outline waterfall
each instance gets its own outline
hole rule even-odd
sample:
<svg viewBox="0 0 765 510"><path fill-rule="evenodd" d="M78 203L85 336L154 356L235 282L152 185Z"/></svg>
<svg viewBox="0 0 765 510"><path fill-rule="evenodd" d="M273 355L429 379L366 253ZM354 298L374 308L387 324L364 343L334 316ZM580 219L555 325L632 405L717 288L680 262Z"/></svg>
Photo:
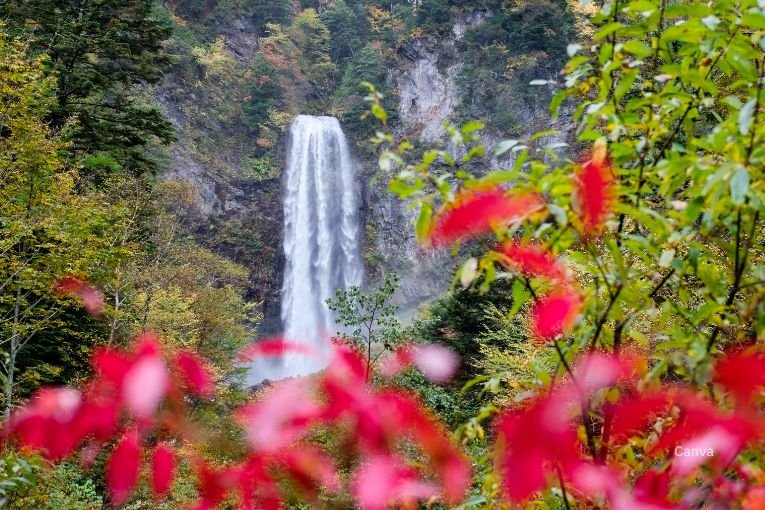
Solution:
<svg viewBox="0 0 765 510"><path fill-rule="evenodd" d="M287 354L281 361L281 377L309 374L323 369L327 362L327 336L337 332L334 316L325 303L327 299L335 296L335 290L361 284L363 273L359 252L358 191L354 181L354 170L348 143L337 119L330 117L319 117L299 115L291 126L289 134L284 201L284 248L285 264L281 303L281 315L285 336L288 340L305 344L321 354L317 357L310 357L300 354Z"/></svg>

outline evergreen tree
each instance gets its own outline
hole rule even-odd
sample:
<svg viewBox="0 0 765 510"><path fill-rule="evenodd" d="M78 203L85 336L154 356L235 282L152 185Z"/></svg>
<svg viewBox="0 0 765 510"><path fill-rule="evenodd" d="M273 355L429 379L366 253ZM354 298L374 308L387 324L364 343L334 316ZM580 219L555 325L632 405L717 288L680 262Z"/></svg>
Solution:
<svg viewBox="0 0 765 510"><path fill-rule="evenodd" d="M161 50L163 42L169 37L170 27L155 17L153 0L9 0L0 4L0 13L13 28L12 35L26 37L33 52L49 56L47 65L59 78L55 95L56 101L47 120L55 131L66 127L69 138L75 141L69 150L79 153L106 153L120 165L137 173L154 169L154 164L145 156L143 148L151 141L171 142L174 136L172 128L154 103L138 96L136 85L158 82L162 69L169 61L169 56Z"/></svg>
<svg viewBox="0 0 765 510"><path fill-rule="evenodd" d="M321 18L328 28L331 35L331 45L330 54L334 62L338 62L353 56L357 50L364 45L368 28L368 22L361 5L361 12L352 8L343 0L339 0L321 14Z"/></svg>
<svg viewBox="0 0 765 510"><path fill-rule="evenodd" d="M267 30L266 25L270 23L285 25L289 24L292 13L292 0L254 0L254 23L259 34L263 35Z"/></svg>

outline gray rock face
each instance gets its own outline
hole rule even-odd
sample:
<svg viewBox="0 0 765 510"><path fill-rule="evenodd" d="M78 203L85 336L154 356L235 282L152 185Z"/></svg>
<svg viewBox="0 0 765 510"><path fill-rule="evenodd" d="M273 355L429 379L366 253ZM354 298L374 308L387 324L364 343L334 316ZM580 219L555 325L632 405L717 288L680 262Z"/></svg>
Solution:
<svg viewBox="0 0 765 510"><path fill-rule="evenodd" d="M434 52L426 50L418 40L407 54L415 58L398 71L396 80L400 95L400 103L399 114L407 131L419 130L419 140L427 142L436 142L445 135L444 122L451 119L460 101L459 91L454 79L463 64L457 63L449 66L446 73L442 73L437 66L439 56Z"/></svg>

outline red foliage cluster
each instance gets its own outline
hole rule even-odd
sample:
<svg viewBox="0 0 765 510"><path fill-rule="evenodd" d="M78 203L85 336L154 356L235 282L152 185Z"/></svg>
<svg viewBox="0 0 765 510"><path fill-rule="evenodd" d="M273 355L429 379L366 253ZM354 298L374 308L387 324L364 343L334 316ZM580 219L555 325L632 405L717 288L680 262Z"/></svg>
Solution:
<svg viewBox="0 0 765 510"><path fill-rule="evenodd" d="M597 145L588 159L584 160L578 167L575 182L574 205L577 210L582 234L588 237L595 237L602 234L605 223L612 211L616 200L616 182L611 163L607 155L605 145Z"/></svg>
<svg viewBox="0 0 765 510"><path fill-rule="evenodd" d="M277 483L269 474L271 467L278 466L292 476L308 494L315 494L319 487L336 492L340 487L339 477L331 458L319 450L300 444L317 426L331 426L340 432L339 442L345 446L344 451L355 452L359 460L357 468L353 475L350 489L360 507L364 509L385 508L392 504L414 504L417 500L438 497L454 503L464 495L470 479L470 467L466 460L433 418L423 411L419 403L404 393L375 389L366 382L366 367L362 358L349 348L337 347L334 359L326 371L313 377L284 381L273 386L263 398L239 410L239 417L253 454L243 465L232 467L218 474L216 480L236 480L229 483L215 482L212 487L227 487L223 492L237 492L242 503L251 498L245 492L251 490L254 480L259 492L269 495L268 499L256 498L259 508L277 508L279 504ZM397 450L404 440L414 442L429 460L428 464L441 483L426 482L423 474L407 466ZM255 469L255 462L262 463Z"/></svg>
<svg viewBox="0 0 765 510"><path fill-rule="evenodd" d="M502 474L504 493L512 502L523 502L552 483L563 483L582 497L598 500L606 498L615 510L693 507L701 489L688 490L684 484L698 476L714 489L712 496L718 507L728 508L733 501L758 501L761 489L752 487L753 477L747 473L746 465L735 462L740 452L765 440L765 419L751 395L762 395L765 358L761 350L751 349L721 358L716 365L720 386L743 403L730 412L682 387L667 386L660 392L650 391L640 392L633 361L599 353L586 355L572 372L570 379L550 393L533 399L522 407L504 412L496 422L498 468ZM617 452L629 439L650 434L654 438L646 443L644 454L658 466L639 476L632 494L625 489L626 474ZM580 437L592 435L587 430L596 414L603 417L602 432L597 445L595 437L589 437L584 445ZM617 388L621 397L615 404L603 398L603 390ZM750 389L741 401L740 388L745 385ZM734 471L740 475L735 479L725 476L726 471ZM733 379L720 374L737 374Z"/></svg>
<svg viewBox="0 0 765 510"><path fill-rule="evenodd" d="M333 363L324 373L312 377L285 381L272 386L264 396L236 413L246 433L251 454L239 464L216 468L197 458L190 459L196 468L200 498L195 510L214 509L230 497L237 497L241 508L277 509L281 507L279 473L286 474L309 495L315 495L321 487L331 492L342 489L339 475L329 454L300 442L318 426L335 428L346 452L355 451L359 462L348 487L362 509L386 508L389 504L413 505L419 499L439 498L454 503L464 495L470 480L470 465L435 419L426 413L414 398L398 391L373 389L367 382L364 361L356 352L338 346ZM102 348L92 358L95 377L83 392L68 388L40 390L28 405L16 413L7 425L7 435L16 439L23 448L39 452L51 460L63 459L82 447L83 461L90 460L109 442L117 439L106 465L106 478L112 504L123 504L139 480L145 446L161 436L189 440L185 401L189 395L210 396L213 390L211 374L195 355L186 351L165 357L157 338L148 333L138 338L131 352ZM167 441L153 447L149 461L151 487L156 497L163 497L171 489L177 457ZM403 443L417 445L431 467L428 474L407 466L399 451ZM444 358L439 347L434 353Z"/></svg>
<svg viewBox="0 0 765 510"><path fill-rule="evenodd" d="M466 190L460 193L455 200L440 214L429 239L432 246L437 247L445 246L460 240L467 239L481 235L504 224L516 221L520 221L544 207L544 202L540 196L528 193L524 194L512 195L499 188L478 191Z"/></svg>
<svg viewBox="0 0 765 510"><path fill-rule="evenodd" d="M569 332L576 322L581 310L583 301L565 264L545 247L536 243L514 240L505 242L497 251L500 263L528 278L543 278L553 285L553 289L535 300L529 323L531 336L540 341L553 340ZM481 191L462 190L438 217L429 239L431 245L437 247L485 234L503 225L524 220L534 212L544 209L545 203L541 196L525 192L518 194L507 193L499 187ZM616 181L604 145L597 145L588 160L579 165L574 178L574 205L578 216L577 220L582 236L588 238L602 234L606 222L614 207L616 200Z"/></svg>
<svg viewBox="0 0 765 510"><path fill-rule="evenodd" d="M10 434L16 437L24 448L39 452L50 460L60 460L84 445L84 462L90 461L107 442L117 437L121 437L107 464L107 481L110 488L112 501L118 504L126 498L138 480L142 441L152 432L176 428L178 414L171 408L182 409L184 394L209 395L212 387L209 372L201 360L192 353L181 352L167 360L163 354L157 337L147 333L137 339L132 353L111 349L102 349L93 354L92 361L95 377L82 392L71 388L41 389L27 406L15 414L7 425ZM174 461L168 457L167 445L162 445L152 461L154 486L158 494L162 494L171 483ZM160 409L161 401L169 400L168 411Z"/></svg>

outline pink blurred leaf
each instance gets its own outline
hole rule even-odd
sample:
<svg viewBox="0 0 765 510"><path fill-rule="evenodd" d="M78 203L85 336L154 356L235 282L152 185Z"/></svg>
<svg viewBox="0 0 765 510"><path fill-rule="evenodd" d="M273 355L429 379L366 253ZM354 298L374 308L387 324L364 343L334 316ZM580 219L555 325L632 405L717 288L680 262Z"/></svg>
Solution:
<svg viewBox="0 0 765 510"><path fill-rule="evenodd" d="M75 297L81 301L86 311L92 315L98 315L102 313L104 306L104 296L99 290L80 279L72 276L67 276L58 280L54 286L54 292L59 295L67 295Z"/></svg>
<svg viewBox="0 0 765 510"><path fill-rule="evenodd" d="M122 397L125 405L133 415L139 418L147 418L151 417L166 394L170 384L170 378L165 361L160 356L151 355L138 358L126 373L122 382Z"/></svg>
<svg viewBox="0 0 765 510"><path fill-rule="evenodd" d="M418 345L414 347L413 361L415 365L425 376L429 381L439 384L447 383L455 374L459 365L459 357L454 351L440 344L427 344L425 345Z"/></svg>
<svg viewBox="0 0 765 510"><path fill-rule="evenodd" d="M309 426L318 418L321 408L311 395L313 389L307 379L296 379L278 383L272 387L261 400L246 407L240 411L240 420L245 429L247 439L250 446L254 451L275 451L304 436L308 431Z"/></svg>
<svg viewBox="0 0 765 510"><path fill-rule="evenodd" d="M278 357L288 353L292 353L308 355L315 355L314 351L306 345L284 339L280 337L276 337L256 342L245 348L241 351L239 356L242 361L249 361L263 357Z"/></svg>
<svg viewBox="0 0 765 510"><path fill-rule="evenodd" d="M106 471L106 479L112 502L116 505L122 504L126 499L135 486L138 480L140 461L140 449L138 435L137 431L131 430L125 434L112 453L107 462Z"/></svg>
<svg viewBox="0 0 765 510"><path fill-rule="evenodd" d="M204 397L208 397L212 395L214 390L214 386L210 372L206 365L198 355L188 351L179 351L175 357L175 363L179 370L186 384L190 390L199 396Z"/></svg>
<svg viewBox="0 0 765 510"><path fill-rule="evenodd" d="M405 466L399 458L392 455L379 455L371 458L358 469L353 480L351 490L356 501L362 510L385 510L394 505L406 506L411 505L419 500L426 500L438 494L438 488L433 484L422 481L414 470Z"/></svg>
<svg viewBox="0 0 765 510"><path fill-rule="evenodd" d="M175 474L175 456L171 447L165 443L161 443L156 446L153 452L152 459L152 471L151 484L153 493L156 498L164 497L170 491Z"/></svg>

